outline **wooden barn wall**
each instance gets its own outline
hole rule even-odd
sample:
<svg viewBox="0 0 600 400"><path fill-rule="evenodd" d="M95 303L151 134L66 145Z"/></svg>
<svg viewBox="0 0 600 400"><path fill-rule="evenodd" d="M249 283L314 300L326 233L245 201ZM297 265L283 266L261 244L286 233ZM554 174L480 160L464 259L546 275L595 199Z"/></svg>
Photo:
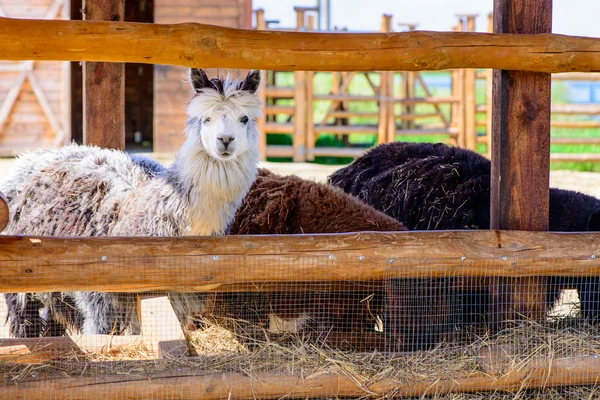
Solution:
<svg viewBox="0 0 600 400"><path fill-rule="evenodd" d="M28 62L0 61L0 156L16 155L26 150L52 147L56 144L61 144L68 140L70 127L69 80L69 63L61 62L33 62L30 74L19 89L18 85L22 72L7 72L6 68L15 68ZM0 15L18 18L31 18L68 19L69 7L68 1L58 0L0 0ZM37 96L34 90L35 84L39 88ZM43 104L47 104L47 113L44 112ZM52 117L55 121L53 127L51 121ZM2 113L6 116L3 122Z"/></svg>
<svg viewBox="0 0 600 400"><path fill-rule="evenodd" d="M189 85L185 80L188 72L187 68L162 65L155 65L154 95L154 152L176 152L184 141L183 130L186 118L185 113L186 104L192 93ZM194 22L231 27L252 28L252 0L155 0L155 23L171 23Z"/></svg>

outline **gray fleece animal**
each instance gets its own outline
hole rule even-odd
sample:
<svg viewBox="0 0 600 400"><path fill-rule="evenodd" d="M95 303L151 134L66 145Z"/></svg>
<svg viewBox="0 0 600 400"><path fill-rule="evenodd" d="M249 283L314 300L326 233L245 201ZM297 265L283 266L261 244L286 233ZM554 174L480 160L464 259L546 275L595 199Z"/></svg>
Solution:
<svg viewBox="0 0 600 400"><path fill-rule="evenodd" d="M167 169L147 159L131 156L119 151L73 145L54 150L29 153L18 158L8 178L0 187L7 196L11 213L11 220L5 233L50 236L153 236L220 235L226 233L242 200L256 177L258 158L258 132L255 120L261 113L261 105L255 93L259 84L259 71L253 71L243 80L208 78L203 70L191 69L190 80L195 93L187 108L186 140L172 165ZM126 294L78 292L70 294L83 316L82 331L86 334L102 334L127 331L138 333L139 325L134 304ZM7 294L9 316L17 316L9 328L13 336L37 336L41 329L29 330L22 325L29 323L18 318L27 304L27 295ZM182 323L189 316L203 312L205 295L200 294L174 293L170 297L176 312ZM56 306L56 296L38 295L46 309Z"/></svg>

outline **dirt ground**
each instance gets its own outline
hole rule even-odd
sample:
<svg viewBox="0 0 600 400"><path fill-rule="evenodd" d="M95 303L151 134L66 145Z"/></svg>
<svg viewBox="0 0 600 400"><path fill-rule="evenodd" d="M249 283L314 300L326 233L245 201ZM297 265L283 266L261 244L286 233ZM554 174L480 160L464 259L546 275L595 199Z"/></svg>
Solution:
<svg viewBox="0 0 600 400"><path fill-rule="evenodd" d="M550 178L551 187L555 187L560 188L579 191L593 196L600 197L600 173L579 172L571 171L552 171ZM260 166L266 168L283 175L294 174L304 178L324 182L327 176L337 170L341 166L332 166L304 163L277 163L263 162ZM5 325L6 315L6 306L4 300L0 299L0 338L4 337L8 337L8 331ZM8 171L13 163L13 159L2 158L0 161L0 180L4 180ZM149 154L143 154L153 158L168 166L173 160L173 155ZM564 293L570 298L575 293ZM570 303L567 299L563 299L563 302Z"/></svg>

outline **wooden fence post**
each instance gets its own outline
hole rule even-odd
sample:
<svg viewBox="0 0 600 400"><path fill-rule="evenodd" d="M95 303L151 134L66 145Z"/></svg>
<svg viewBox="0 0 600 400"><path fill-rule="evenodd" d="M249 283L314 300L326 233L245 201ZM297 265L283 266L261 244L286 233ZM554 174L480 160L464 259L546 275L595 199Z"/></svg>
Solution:
<svg viewBox="0 0 600 400"><path fill-rule="evenodd" d="M380 71L379 113L378 136L377 143L380 144L388 142L395 136L395 126L394 105L391 99L393 96L393 72ZM384 14L382 16L381 27L381 32L391 32L392 28L392 15ZM392 128L394 132L387 132Z"/></svg>
<svg viewBox="0 0 600 400"><path fill-rule="evenodd" d="M84 62L83 67L83 136L85 145L95 145L101 147L125 150L125 84L124 63L92 62ZM83 0L83 20L124 21L125 0L106 0L101 2L87 0Z"/></svg>
<svg viewBox="0 0 600 400"><path fill-rule="evenodd" d="M295 109L294 116L294 130L292 134L293 158L293 162L303 162L307 159L305 157L306 141L306 102L306 71L295 71L295 82L294 105ZM304 31L306 27L305 22L305 9L301 7L295 7L297 22L296 31Z"/></svg>
<svg viewBox="0 0 600 400"><path fill-rule="evenodd" d="M477 137L476 114L476 69L471 68L464 70L464 119L465 141L465 147L472 150L477 150ZM476 28L475 23L476 14L458 15L465 18L466 18L466 32L474 32Z"/></svg>
<svg viewBox="0 0 600 400"><path fill-rule="evenodd" d="M460 147L466 147L464 110L465 108L465 85L464 81L465 77L465 69L457 69L453 71L452 86L452 97L459 99L458 103L452 103L452 123L456 128L458 132L457 139L457 145ZM453 30L457 32L462 32L464 29L464 22L460 18L457 25Z"/></svg>
<svg viewBox="0 0 600 400"><path fill-rule="evenodd" d="M492 113L493 105L493 69L488 69L486 72L486 142L487 146L486 151L487 158L491 158L492 152L492 119L493 111ZM493 13L488 13L488 32L492 34L494 30Z"/></svg>
<svg viewBox="0 0 600 400"><path fill-rule="evenodd" d="M314 91L314 81L315 71L306 71L306 100L305 104L306 112L306 128L305 141L306 141L304 149L305 153L305 161L314 161L314 155L312 152L316 143L314 132L314 103L313 99ZM309 15L307 19L307 31L315 31L315 18L313 15Z"/></svg>
<svg viewBox="0 0 600 400"><path fill-rule="evenodd" d="M415 77L416 73L412 71L407 71L403 73L403 97L407 99L413 99L416 97L415 90ZM404 114L412 116L415 112L417 105L409 102L404 105ZM415 129L415 119L413 118L403 119L403 129ZM413 23L398 23L399 26L406 26L409 32L415 31L418 25L419 24Z"/></svg>
<svg viewBox="0 0 600 400"><path fill-rule="evenodd" d="M259 133L259 145L260 161L266 161L267 157L267 145L266 122L267 114L263 113L257 120L257 126ZM265 108L267 104L266 88L268 84L267 81L267 71L261 69L261 82L258 97ZM263 30L267 29L267 26L265 18L265 13L264 9L258 9L255 11L256 21L256 30Z"/></svg>
<svg viewBox="0 0 600 400"><path fill-rule="evenodd" d="M548 229L549 217L550 117L551 104L550 91L551 74L503 70L495 70L493 84L493 116L492 127L493 141L491 195L491 229L512 229L534 231L544 231ZM494 279L491 287L490 326L495 333L506 326L506 322L524 317L540 321L546 316L546 280L543 276L519 279L501 278ZM551 32L552 12L552 0L494 0L494 33L534 34Z"/></svg>

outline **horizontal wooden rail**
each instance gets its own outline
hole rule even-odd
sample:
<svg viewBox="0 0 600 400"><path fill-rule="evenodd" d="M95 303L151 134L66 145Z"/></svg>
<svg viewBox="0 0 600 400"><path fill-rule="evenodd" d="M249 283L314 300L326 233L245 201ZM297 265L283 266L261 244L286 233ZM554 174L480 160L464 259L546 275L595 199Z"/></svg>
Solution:
<svg viewBox="0 0 600 400"><path fill-rule="evenodd" d="M551 114L572 115L576 115L580 114L585 115L595 115L600 114L600 104L553 104L551 107ZM487 104L482 104L476 106L476 111L482 113L487 113L488 109Z"/></svg>
<svg viewBox="0 0 600 400"><path fill-rule="evenodd" d="M337 33L291 32L234 29L193 23L167 25L124 22L40 20L0 18L0 58L7 60L46 60L123 62L179 65L191 67L316 71L413 71L464 68L487 68L543 72L600 72L600 39L552 34L527 35L456 32L438 32L418 31L395 33Z"/></svg>
<svg viewBox="0 0 600 400"><path fill-rule="evenodd" d="M458 276L501 276L516 277L545 275L568 276L600 275L600 234L586 233L581 234L513 231L422 231L418 232L306 235L152 238L55 238L0 236L0 292L21 292L89 290L127 292L169 290L190 291L229 291L233 285L267 282L317 282L364 281L403 278Z"/></svg>
<svg viewBox="0 0 600 400"><path fill-rule="evenodd" d="M253 371L249 374L236 372L212 373L198 367L186 367L179 363L177 368L154 368L155 361L130 362L127 373L114 373L119 364L107 362L81 365L81 370L95 370L96 376L66 376L59 371L54 374L45 374L43 378L31 378L15 384L1 385L4 397L12 399L45 400L49 398L60 398L67 397L72 400L104 400L109 392L112 398L143 399L251 399L304 398L389 397L400 398L456 392L501 391L517 392L526 389L571 385L596 384L600 370L600 360L595 356L558 358L532 357L512 367L504 354L498 353L481 358L485 371L459 375L451 378L428 381L411 380L404 382L388 377L366 381L342 370L338 372L319 371L314 373L281 373ZM76 364L70 370L75 370Z"/></svg>

